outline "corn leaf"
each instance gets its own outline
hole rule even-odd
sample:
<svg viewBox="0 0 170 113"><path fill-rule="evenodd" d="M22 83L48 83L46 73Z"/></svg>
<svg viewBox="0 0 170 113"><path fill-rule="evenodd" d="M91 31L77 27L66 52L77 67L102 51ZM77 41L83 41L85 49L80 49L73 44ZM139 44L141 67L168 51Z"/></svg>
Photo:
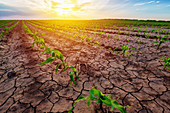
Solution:
<svg viewBox="0 0 170 113"><path fill-rule="evenodd" d="M43 62L39 64L42 65L46 64L50 62L51 63L55 58L50 56L51 57L49 57Z"/></svg>

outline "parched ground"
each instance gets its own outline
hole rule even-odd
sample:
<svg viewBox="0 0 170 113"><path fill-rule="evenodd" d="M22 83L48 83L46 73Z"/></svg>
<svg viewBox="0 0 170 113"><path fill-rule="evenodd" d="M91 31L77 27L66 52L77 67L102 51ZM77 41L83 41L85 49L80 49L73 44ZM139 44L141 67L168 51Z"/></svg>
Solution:
<svg viewBox="0 0 170 113"><path fill-rule="evenodd" d="M70 79L67 71L56 74L54 71L56 63L40 66L39 64L47 58L47 56L41 54L40 50L35 47L32 48L32 41L30 36L26 34L22 26L22 21L7 35L0 40L0 112L15 113L30 113L37 112L35 113L52 112L68 112L75 100L80 96L85 96L89 95L89 90L94 86L104 94L111 94L115 100L119 97L118 103L125 106L129 105L134 107L127 109L128 113L170 113L170 73L163 68L163 59L159 59L163 56L170 56L170 47L167 42L161 46L163 46L160 50L156 50L156 45L152 43L152 39L137 38L125 36L119 36L120 41L115 41L111 39L101 39L100 43L104 45L100 47L89 45L80 41L65 37L52 32L36 28L28 23L26 24L30 29L39 33L44 33L43 37L48 47L59 50L63 53L65 60L71 65L76 67L78 71L80 79L76 81L78 85L76 86L70 86ZM136 47L137 51L131 58L123 57L120 55L113 54L106 50L106 47L111 46L115 44L120 45L126 44L127 37L130 41L128 45ZM76 113L92 113L101 112L98 105L92 103L89 109L86 105L86 102L77 103L73 111ZM105 112L109 112L109 109L103 105ZM136 44L136 41L141 41L146 44ZM116 110L112 113L119 111Z"/></svg>

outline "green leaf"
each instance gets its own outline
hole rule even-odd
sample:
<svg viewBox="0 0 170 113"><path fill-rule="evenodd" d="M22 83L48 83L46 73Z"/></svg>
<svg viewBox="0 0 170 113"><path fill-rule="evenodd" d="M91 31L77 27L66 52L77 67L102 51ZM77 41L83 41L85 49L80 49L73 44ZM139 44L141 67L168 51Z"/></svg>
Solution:
<svg viewBox="0 0 170 113"><path fill-rule="evenodd" d="M58 67L62 64L58 64L56 67L55 73L56 72L57 74L58 70Z"/></svg>
<svg viewBox="0 0 170 113"><path fill-rule="evenodd" d="M68 112L68 113L72 113L74 106L72 106L72 107Z"/></svg>
<svg viewBox="0 0 170 113"><path fill-rule="evenodd" d="M51 57L49 57L43 62L39 64L42 65L46 64L50 62L51 63L55 58L50 56Z"/></svg>
<svg viewBox="0 0 170 113"><path fill-rule="evenodd" d="M114 100L112 100L111 103L113 106L121 111L121 113L127 113L124 107L120 105Z"/></svg>
<svg viewBox="0 0 170 113"><path fill-rule="evenodd" d="M70 74L70 78L74 85L75 84L76 86L76 83L74 79L73 72L74 71L70 71L69 76Z"/></svg>
<svg viewBox="0 0 170 113"><path fill-rule="evenodd" d="M63 71L64 71L68 68L70 67L68 66L66 66Z"/></svg>
<svg viewBox="0 0 170 113"><path fill-rule="evenodd" d="M79 80L79 77L77 75L77 71L75 67L71 66L70 67L73 71L77 79L78 78Z"/></svg>
<svg viewBox="0 0 170 113"><path fill-rule="evenodd" d="M90 106L91 100L91 96L88 96L87 99L87 105Z"/></svg>
<svg viewBox="0 0 170 113"><path fill-rule="evenodd" d="M136 48L131 47L132 49L136 51Z"/></svg>
<svg viewBox="0 0 170 113"><path fill-rule="evenodd" d="M41 46L39 47L40 49L47 48L45 46Z"/></svg>
<svg viewBox="0 0 170 113"><path fill-rule="evenodd" d="M88 98L86 97L81 96L74 102L76 103L80 101L85 100Z"/></svg>

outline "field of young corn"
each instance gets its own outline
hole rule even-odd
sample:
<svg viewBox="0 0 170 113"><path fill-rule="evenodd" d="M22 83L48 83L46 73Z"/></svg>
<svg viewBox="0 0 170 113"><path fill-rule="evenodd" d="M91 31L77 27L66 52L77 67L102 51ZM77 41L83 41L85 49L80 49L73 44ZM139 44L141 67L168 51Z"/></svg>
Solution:
<svg viewBox="0 0 170 113"><path fill-rule="evenodd" d="M74 113L154 113L170 113L170 105L169 101L170 95L170 22L156 21L118 20L44 20L1 20L0 23L0 113L41 113L45 112Z"/></svg>

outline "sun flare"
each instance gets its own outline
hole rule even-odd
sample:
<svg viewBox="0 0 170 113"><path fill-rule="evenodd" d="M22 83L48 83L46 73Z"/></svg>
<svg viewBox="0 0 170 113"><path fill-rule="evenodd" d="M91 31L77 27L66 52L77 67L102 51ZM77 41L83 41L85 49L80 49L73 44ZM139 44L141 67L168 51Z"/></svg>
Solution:
<svg viewBox="0 0 170 113"><path fill-rule="evenodd" d="M61 0L63 1L59 0L55 0L52 2L53 10L57 12L58 16L59 15L67 16L72 14L73 13L73 9L72 11L73 7L75 7L75 4L70 1L72 0Z"/></svg>
<svg viewBox="0 0 170 113"><path fill-rule="evenodd" d="M59 18L63 18L63 17L68 19L69 18L76 18L87 17L88 19L88 15L94 15L96 12L98 10L105 6L108 2L110 0L99 0L101 1L95 0L43 0L42 3L44 8L46 12L49 12L47 13L52 15L50 16L55 16Z"/></svg>

